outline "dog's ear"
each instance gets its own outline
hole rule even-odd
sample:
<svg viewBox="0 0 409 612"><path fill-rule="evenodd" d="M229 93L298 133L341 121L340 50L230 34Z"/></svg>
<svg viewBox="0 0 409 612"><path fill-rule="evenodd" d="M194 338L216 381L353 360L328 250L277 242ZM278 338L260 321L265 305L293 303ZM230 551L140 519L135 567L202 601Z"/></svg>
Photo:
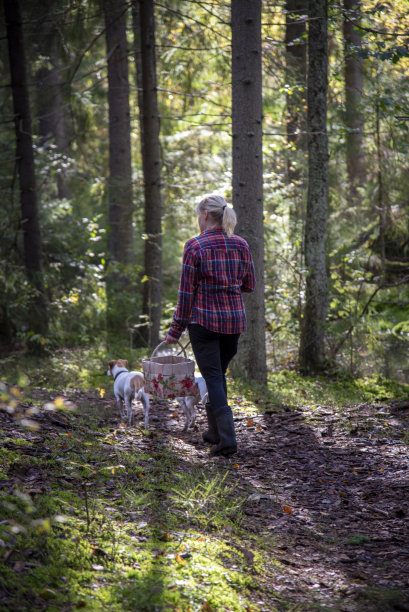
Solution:
<svg viewBox="0 0 409 612"><path fill-rule="evenodd" d="M112 370L116 363L116 360L110 360L108 366L110 370Z"/></svg>

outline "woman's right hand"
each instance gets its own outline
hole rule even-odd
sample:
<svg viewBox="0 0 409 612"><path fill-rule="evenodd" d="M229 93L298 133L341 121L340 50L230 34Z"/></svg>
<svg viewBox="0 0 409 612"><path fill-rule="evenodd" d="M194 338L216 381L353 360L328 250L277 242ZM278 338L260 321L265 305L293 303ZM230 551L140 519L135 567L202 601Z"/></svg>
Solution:
<svg viewBox="0 0 409 612"><path fill-rule="evenodd" d="M165 344L175 344L179 341L178 340L168 334L167 333L164 340Z"/></svg>

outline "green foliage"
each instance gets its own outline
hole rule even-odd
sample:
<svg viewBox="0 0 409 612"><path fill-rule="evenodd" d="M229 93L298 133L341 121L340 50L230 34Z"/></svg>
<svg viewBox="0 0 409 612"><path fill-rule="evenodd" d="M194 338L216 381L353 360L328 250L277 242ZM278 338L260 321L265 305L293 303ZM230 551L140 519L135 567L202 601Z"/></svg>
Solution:
<svg viewBox="0 0 409 612"><path fill-rule="evenodd" d="M27 322L29 318L29 312L32 307L32 300L37 294L36 290L28 280L22 265L9 259L0 259L0 339L4 344L11 343L18 337L29 340L32 334Z"/></svg>

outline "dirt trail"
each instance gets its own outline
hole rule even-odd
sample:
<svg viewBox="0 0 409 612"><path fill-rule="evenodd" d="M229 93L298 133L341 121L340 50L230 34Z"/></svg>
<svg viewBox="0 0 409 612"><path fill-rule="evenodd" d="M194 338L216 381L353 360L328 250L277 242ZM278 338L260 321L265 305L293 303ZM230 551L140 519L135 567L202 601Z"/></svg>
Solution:
<svg viewBox="0 0 409 612"><path fill-rule="evenodd" d="M409 403L392 405L361 405L343 409L341 418L334 409L323 407L319 409L298 408L291 412L280 414L274 413L248 417L236 406L234 410L239 448L239 454L228 460L223 458L211 459L198 434L177 432L181 422L161 417L154 421L155 429L163 430L176 446L188 450L192 461L206 462L217 461L232 466L240 491L247 495L245 529L275 540L275 557L285 566L285 571L271 568L265 586L266 592L278 593L288 600L301 603L313 599L325 606L346 612L360 610L394 610L409 611L409 455L407 442L409 419ZM151 413L171 414L169 407L158 404ZM200 411L198 421L199 430L204 429L204 415Z"/></svg>

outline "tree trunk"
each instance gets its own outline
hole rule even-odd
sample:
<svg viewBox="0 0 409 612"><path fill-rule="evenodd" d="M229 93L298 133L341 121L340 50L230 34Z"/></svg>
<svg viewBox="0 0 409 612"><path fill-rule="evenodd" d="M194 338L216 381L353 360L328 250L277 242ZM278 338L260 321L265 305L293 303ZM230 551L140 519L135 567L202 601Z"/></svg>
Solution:
<svg viewBox="0 0 409 612"><path fill-rule="evenodd" d="M144 114L143 109L143 92L142 69L142 58L141 41L142 35L141 31L140 10L140 0L132 0L132 21L134 40L134 54L136 71L135 72L137 91L139 118L141 155L143 160L143 146L144 142L143 125L143 118Z"/></svg>
<svg viewBox="0 0 409 612"><path fill-rule="evenodd" d="M29 280L36 290L37 296L33 301L29 323L30 329L36 333L45 334L48 328L48 320L44 284L42 260L42 246L38 210L30 110L23 33L19 4L18 0L4 0L8 45L16 140L16 154L19 179L22 220L21 225L23 236L24 260Z"/></svg>
<svg viewBox="0 0 409 612"><path fill-rule="evenodd" d="M307 270L305 305L301 336L300 363L303 371L310 372L322 369L325 364L325 348L324 343L327 306L327 284L325 244L326 234L328 187L328 142L326 125L327 113L327 75L328 65L327 32L327 0L312 0L309 4L309 22L308 45L309 54L308 71L308 109L307 113L308 133L308 176L307 215L305 233L304 251Z"/></svg>
<svg viewBox="0 0 409 612"><path fill-rule="evenodd" d="M142 313L147 322L143 336L150 347L159 344L162 292L162 227L161 220L162 208L161 185L161 165L160 124L157 99L156 64L155 53L155 29L154 6L153 0L139 0L139 5L142 83L142 98L139 102L141 123L141 148L143 163L145 207L145 231L146 235L144 268L146 281L143 286L143 304ZM136 15L134 7L134 20Z"/></svg>
<svg viewBox="0 0 409 612"><path fill-rule="evenodd" d="M308 4L306 0L286 0L286 27L285 34L286 56L285 81L287 89L286 100L287 160L287 170L289 213L288 235L292 246L292 257L294 265L301 266L303 261L302 245L299 238L305 231L305 194L306 172L305 155L307 147L306 102L306 92L307 68L306 64L307 50L306 30L307 8ZM302 316L301 297L297 310L298 320L301 328Z"/></svg>
<svg viewBox="0 0 409 612"><path fill-rule="evenodd" d="M286 94L287 117L286 125L287 129L287 142L289 146L297 149L304 148L306 140L305 136L302 132L306 129L304 108L305 103L306 75L306 19L306 0L286 0L286 29L285 34L286 56L286 68L285 72L286 82L290 89ZM300 179L300 169L296 167L294 153L289 152L288 169L288 178L289 184Z"/></svg>
<svg viewBox="0 0 409 612"><path fill-rule="evenodd" d="M67 176L63 168L63 158L69 154L69 142L65 109L62 80L60 74L61 70L54 39L52 40L49 60L52 66L51 68L45 67L40 68L36 73L37 101L39 125L39 133L43 142L48 143L51 138L55 146L56 152L60 157L60 161L57 173L57 195L59 199L71 199L72 195Z"/></svg>
<svg viewBox="0 0 409 612"><path fill-rule="evenodd" d="M362 59L358 54L362 46L361 36L354 24L359 24L360 8L360 0L344 0L344 9L345 13L343 23L345 51L345 105L346 109L345 120L347 130L346 137L346 151L349 192L348 196L352 208L358 207L362 199L358 190L365 184L366 169L365 164L365 156L363 144L364 138L364 115L362 111L363 73Z"/></svg>
<svg viewBox="0 0 409 612"><path fill-rule="evenodd" d="M133 225L132 177L130 132L130 117L126 20L127 4L113 0L104 0L108 70L109 136L109 174L108 185L109 207L109 258L107 272L107 319L108 339L111 341L128 338L129 330L129 319L134 309L134 300L131 276L131 265L133 257Z"/></svg>
<svg viewBox="0 0 409 612"><path fill-rule="evenodd" d="M238 217L237 233L247 240L253 256L256 272L257 283L255 292L245 297L248 325L248 330L240 340L239 351L233 367L235 371L263 384L266 382L265 313L264 300L264 248L263 225L263 176L262 153L262 112L261 29L261 0L235 0L232 4L231 22L232 28L232 104L233 204Z"/></svg>

